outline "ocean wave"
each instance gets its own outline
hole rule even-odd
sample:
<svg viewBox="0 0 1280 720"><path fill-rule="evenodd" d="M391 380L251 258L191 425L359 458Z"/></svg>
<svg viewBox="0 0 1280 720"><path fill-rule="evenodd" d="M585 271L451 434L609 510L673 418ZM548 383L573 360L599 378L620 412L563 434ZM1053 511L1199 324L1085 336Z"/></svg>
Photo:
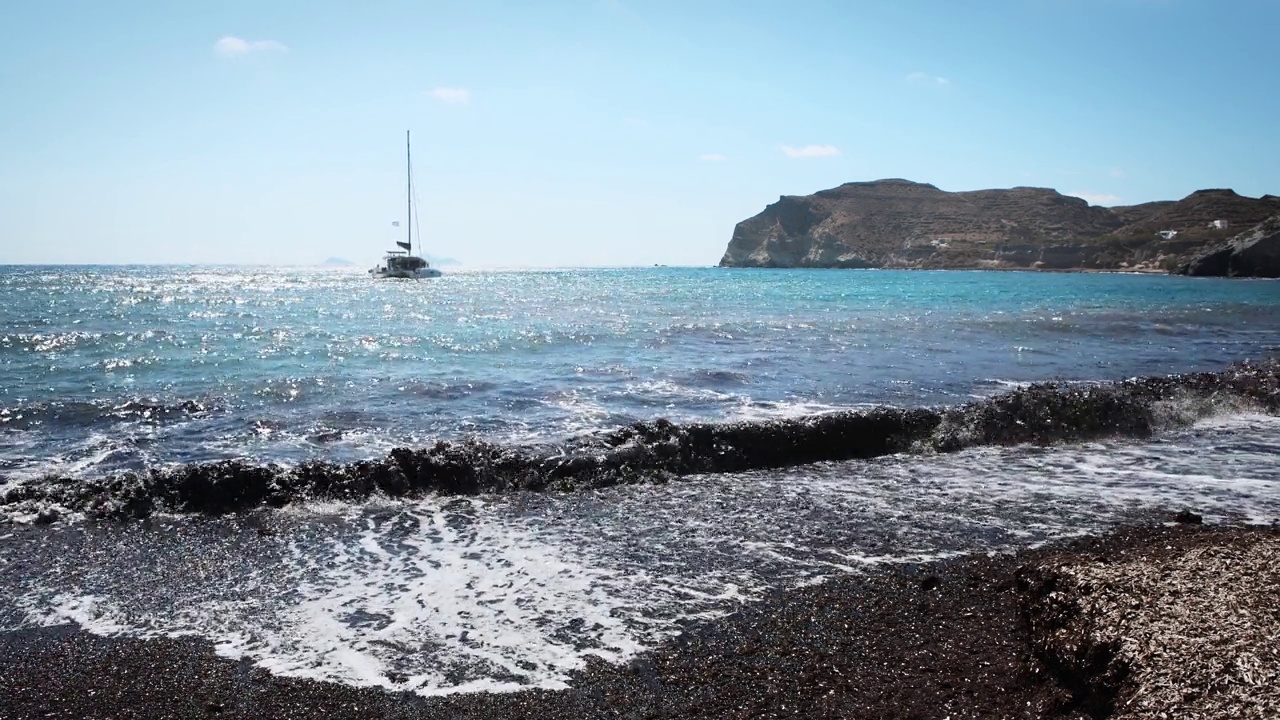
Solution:
<svg viewBox="0 0 1280 720"><path fill-rule="evenodd" d="M43 402L0 407L0 428L25 431L38 426L90 427L104 423L130 422L161 423L175 419L207 416L219 408L217 403L207 399L191 399L165 402L154 398L135 397L119 402L98 400L84 401L75 400Z"/></svg>
<svg viewBox="0 0 1280 720"><path fill-rule="evenodd" d="M734 387L750 385L752 381L750 375L746 373L719 369L699 369L689 373L687 380L701 386L709 386L713 388Z"/></svg>
<svg viewBox="0 0 1280 720"><path fill-rule="evenodd" d="M493 392L501 389L497 383L489 382L469 382L453 383L445 382L427 383L420 382L408 384L404 387L405 391L419 397L432 400L457 400L476 395L480 395Z"/></svg>
<svg viewBox="0 0 1280 720"><path fill-rule="evenodd" d="M761 421L675 423L661 419L582 436L559 444L507 445L476 439L438 443L422 449L394 448L386 458L345 464L311 460L290 466L233 460L166 467L96 478L49 476L17 483L0 493L0 503L11 517L20 514L49 520L67 512L114 518L143 517L158 511L219 514L266 506L280 507L306 499L360 500L378 494L394 497L428 493L463 495L524 491L591 489L621 484L665 482L679 476L788 467L824 461L863 459L905 452L951 452L975 446L1075 442L1115 436L1142 437L1219 413L1243 411L1280 413L1280 358L1238 365L1222 372L1136 378L1112 383L1034 384L955 407L905 409L885 407Z"/></svg>

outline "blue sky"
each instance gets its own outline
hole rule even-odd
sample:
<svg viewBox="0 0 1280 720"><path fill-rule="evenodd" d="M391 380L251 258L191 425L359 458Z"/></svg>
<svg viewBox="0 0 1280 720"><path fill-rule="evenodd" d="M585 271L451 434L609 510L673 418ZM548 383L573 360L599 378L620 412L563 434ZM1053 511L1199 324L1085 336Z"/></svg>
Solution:
<svg viewBox="0 0 1280 720"><path fill-rule="evenodd" d="M784 194L805 194L847 182L899 176L956 190L1029 185L1050 187L1108 205L1180 198L1199 188L1230 187L1245 195L1280 194L1280 47L1271 35L1280 24L1280 4L1269 0L1056 0L912 1L595 0L527 2L362 2L247 0L205 3L48 1L5 4L0 11L0 263L177 262L313 264L333 255L371 266L401 233L390 223L404 218L404 131L412 130L421 222L428 254L454 257L472 266L707 265L717 262L736 224Z"/></svg>

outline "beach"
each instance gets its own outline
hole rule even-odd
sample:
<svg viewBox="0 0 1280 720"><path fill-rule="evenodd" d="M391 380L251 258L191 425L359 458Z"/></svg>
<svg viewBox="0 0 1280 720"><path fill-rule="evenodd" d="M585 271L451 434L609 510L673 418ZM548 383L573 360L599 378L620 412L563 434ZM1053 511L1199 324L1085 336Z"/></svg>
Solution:
<svg viewBox="0 0 1280 720"><path fill-rule="evenodd" d="M772 595L715 622L691 626L674 640L623 665L590 662L567 690L455 695L433 698L273 675L246 662L218 658L208 643L191 637L144 640L99 637L67 627L0 634L0 689L8 718L439 718L652 717L681 718L904 718L1273 717L1280 705L1276 682L1280 666L1275 644L1220 643L1219 632L1233 632L1229 615L1249 615L1244 629L1260 638L1275 637L1280 616L1270 599L1279 579L1275 562L1280 535L1274 527L1208 528L1190 522L1147 525L1017 553L886 568ZM1091 603L1124 603L1129 626L1172 624L1170 632L1188 642L1206 641L1191 664L1161 652L1169 638L1150 634L1112 666L1098 659L1115 651L1107 624L1090 614ZM1067 577L1135 562L1156 578L1151 596L1125 597L1123 573L1110 585L1070 584ZM1227 615L1176 619L1205 602L1231 609ZM1191 587L1177 584L1190 567L1199 579Z"/></svg>

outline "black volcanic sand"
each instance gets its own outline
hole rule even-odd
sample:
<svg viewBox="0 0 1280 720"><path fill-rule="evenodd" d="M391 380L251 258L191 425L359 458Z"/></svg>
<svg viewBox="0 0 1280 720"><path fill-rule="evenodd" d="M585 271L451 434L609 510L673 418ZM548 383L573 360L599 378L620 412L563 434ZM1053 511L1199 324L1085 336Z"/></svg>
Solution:
<svg viewBox="0 0 1280 720"><path fill-rule="evenodd" d="M724 473L873 457L906 451L949 452L975 446L1078 441L1110 436L1146 437L1161 429L1191 421L1223 404L1243 404L1264 412L1280 413L1280 357L1238 365L1221 372L1138 378L1112 383L1034 385L953 408L884 408L760 422L677 424L661 419L577 439L552 447L507 446L478 440L439 442L427 449L396 448L385 459L344 465L312 460L291 468L234 461L188 465L99 478L47 477L6 488L0 477L0 505L51 522L70 509L94 517L145 517L158 510L219 514L260 507L279 507L308 498L356 500L378 494L395 497L428 493L465 494L492 492L590 489L622 483L659 482L696 473Z"/></svg>
<svg viewBox="0 0 1280 720"><path fill-rule="evenodd" d="M1185 615L1184 601L1206 600L1229 611L1225 620L1193 616L1168 631L1181 640L1208 632L1221 620L1231 634L1275 634L1280 612L1250 586L1273 599L1278 562L1242 563L1238 560L1280 548L1280 530L1273 528L1210 529L1186 524L1132 529L1012 556L978 557L879 570L773 595L721 620L692 627L674 641L621 667L591 662L567 690L425 697L273 676L246 663L216 658L207 643L191 639L134 640L102 638L66 628L0 634L0 716L7 718L569 718L1100 718L1193 717L1274 717L1280 698L1275 679L1280 651L1249 639L1239 647L1196 648L1193 662L1162 656L1159 635L1143 646L1133 618L1163 622ZM1094 570L1151 577L1159 603L1125 596L1125 579L1079 581ZM1194 688L1196 666L1221 673L1213 663L1243 669ZM1177 586L1187 566L1198 568L1193 585ZM1106 617L1118 607L1124 620L1118 626ZM1240 691L1242 678L1258 684ZM1106 633L1125 635L1124 644Z"/></svg>

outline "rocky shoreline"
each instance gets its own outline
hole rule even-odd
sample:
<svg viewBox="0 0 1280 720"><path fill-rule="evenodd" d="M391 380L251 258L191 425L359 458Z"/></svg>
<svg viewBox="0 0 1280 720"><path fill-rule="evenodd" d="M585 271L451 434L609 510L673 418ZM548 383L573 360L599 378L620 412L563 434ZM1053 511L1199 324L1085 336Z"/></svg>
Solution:
<svg viewBox="0 0 1280 720"><path fill-rule="evenodd" d="M534 718L561 717L600 718L1038 718L1277 717L1280 713L1280 614L1273 598L1280 587L1280 528L1204 528L1193 514L1181 513L1180 524L1137 527L1006 556L974 556L930 564L884 567L815 586L778 592L718 621L691 626L681 637L622 666L590 662L566 690L428 697L270 675L244 661L217 658L207 642L190 638L142 640L96 637L69 627L0 633L0 702L6 718Z"/></svg>

